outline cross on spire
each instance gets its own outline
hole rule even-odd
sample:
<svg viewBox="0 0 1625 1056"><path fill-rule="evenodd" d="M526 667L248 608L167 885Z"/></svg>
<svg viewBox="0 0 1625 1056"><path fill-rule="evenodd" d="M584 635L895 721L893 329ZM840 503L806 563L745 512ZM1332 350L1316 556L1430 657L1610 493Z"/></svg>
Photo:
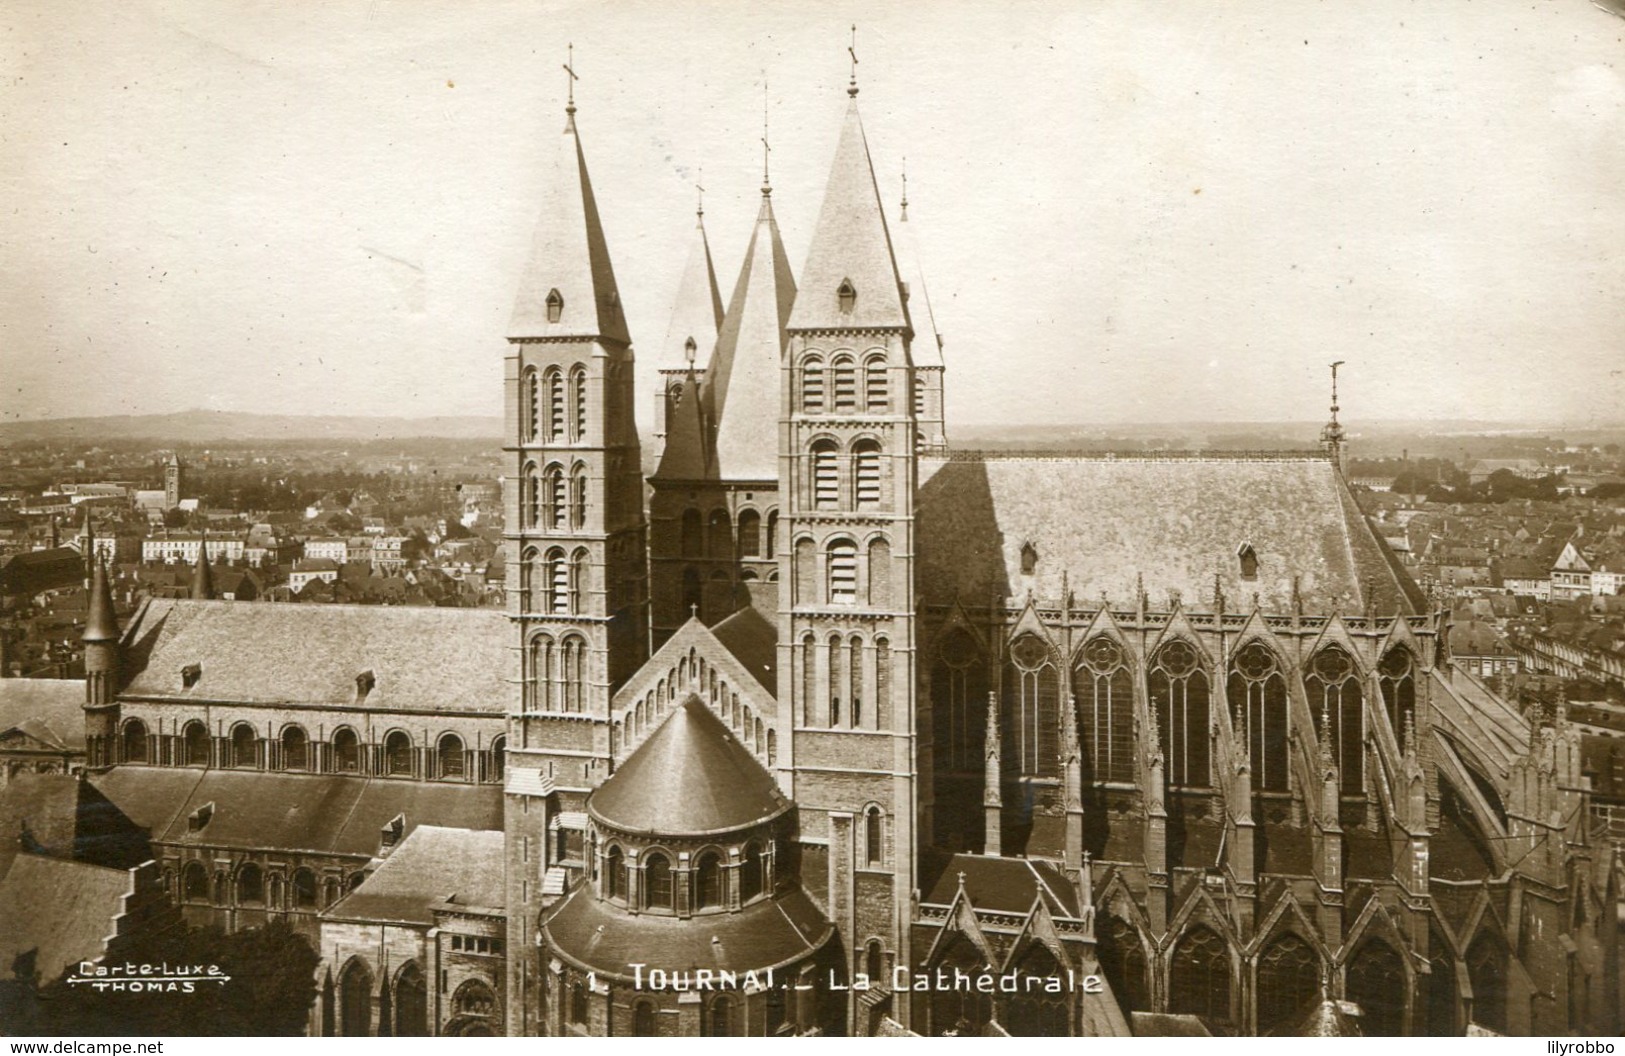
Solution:
<svg viewBox="0 0 1625 1056"><path fill-rule="evenodd" d="M900 219L906 221L907 218L906 213L908 205L907 190L906 156L902 157L902 174L901 172L902 186L901 209Z"/></svg>
<svg viewBox="0 0 1625 1056"><path fill-rule="evenodd" d="M763 131L761 141L764 151L764 165L762 191L764 195L769 194L771 190L769 175L769 161L771 149L768 136L769 128L769 104L768 83L764 73L764 108Z"/></svg>
<svg viewBox="0 0 1625 1056"><path fill-rule="evenodd" d="M703 167L701 167L698 172L695 186L697 191L697 216L703 218L704 213L703 206L703 196L705 189L703 186Z"/></svg>
<svg viewBox="0 0 1625 1056"><path fill-rule="evenodd" d="M858 93L856 78L856 72L859 60L855 53L856 33L856 27L854 23L851 28L851 43L848 49L851 62L851 68L848 92L849 96L855 97Z"/></svg>
<svg viewBox="0 0 1625 1056"><path fill-rule="evenodd" d="M573 41L567 44L567 62L562 66L568 76L567 85L568 94L567 107L567 113L574 114L576 109L573 99L573 90L574 84L579 78L573 68Z"/></svg>

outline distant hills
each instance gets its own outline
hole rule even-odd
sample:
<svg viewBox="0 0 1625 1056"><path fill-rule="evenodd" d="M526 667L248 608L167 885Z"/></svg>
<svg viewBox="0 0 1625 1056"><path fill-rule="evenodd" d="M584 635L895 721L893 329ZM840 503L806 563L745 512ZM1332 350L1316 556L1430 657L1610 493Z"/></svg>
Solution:
<svg viewBox="0 0 1625 1056"><path fill-rule="evenodd" d="M45 440L95 440L100 439L149 440L164 444L193 444L237 440L392 440L416 438L473 439L497 441L502 436L502 421L498 416L378 417L325 415L313 416L198 410L165 414L67 418L0 422L0 443Z"/></svg>

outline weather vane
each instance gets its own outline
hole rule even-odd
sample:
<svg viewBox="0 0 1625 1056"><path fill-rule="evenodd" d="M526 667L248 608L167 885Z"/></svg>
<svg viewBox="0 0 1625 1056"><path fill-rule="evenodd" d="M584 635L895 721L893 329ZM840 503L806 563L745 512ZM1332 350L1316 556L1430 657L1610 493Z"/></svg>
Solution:
<svg viewBox="0 0 1625 1056"><path fill-rule="evenodd" d="M575 81L579 79L573 68L573 42L567 44L567 61L562 67L568 75L567 87L568 91L567 111L573 113L575 109L573 99L573 89Z"/></svg>
<svg viewBox="0 0 1625 1056"><path fill-rule="evenodd" d="M856 71L859 60L855 53L856 33L856 27L854 23L851 28L851 43L848 49L851 62L851 68L848 92L849 96L856 96L858 89L856 81Z"/></svg>

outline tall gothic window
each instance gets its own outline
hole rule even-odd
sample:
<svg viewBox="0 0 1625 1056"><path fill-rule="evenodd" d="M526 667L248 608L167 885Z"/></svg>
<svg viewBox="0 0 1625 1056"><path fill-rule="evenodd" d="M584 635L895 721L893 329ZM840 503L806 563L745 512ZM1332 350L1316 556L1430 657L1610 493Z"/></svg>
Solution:
<svg viewBox="0 0 1625 1056"><path fill-rule="evenodd" d="M1286 686L1273 653L1259 641L1253 641L1235 655L1228 685L1229 704L1236 714L1238 730L1244 730L1254 789L1268 791L1286 791L1288 787L1288 728Z"/></svg>
<svg viewBox="0 0 1625 1056"><path fill-rule="evenodd" d="M1228 951L1222 938L1210 928L1199 926L1187 933L1175 949L1171 959L1169 977L1169 1010L1177 1014L1190 1014L1199 1016L1211 1023L1227 1023L1230 1019L1231 976Z"/></svg>
<svg viewBox="0 0 1625 1056"><path fill-rule="evenodd" d="M738 523L740 558L757 558L762 556L761 537L761 517L756 511L747 509L740 513Z"/></svg>
<svg viewBox="0 0 1625 1056"><path fill-rule="evenodd" d="M833 440L819 440L811 448L812 501L815 509L837 509L839 502L839 458L837 446Z"/></svg>
<svg viewBox="0 0 1625 1056"><path fill-rule="evenodd" d="M825 402L825 377L823 358L816 356L809 356L802 361L801 370L801 408L804 413L815 414L823 413Z"/></svg>
<svg viewBox="0 0 1625 1056"><path fill-rule="evenodd" d="M1410 990L1401 958L1390 945L1379 939L1368 939L1356 951L1346 969L1346 996L1360 1006L1362 1013L1362 1033L1369 1037L1394 1037L1404 1034L1406 997Z"/></svg>
<svg viewBox="0 0 1625 1056"><path fill-rule="evenodd" d="M851 357L847 355L839 355L832 360L832 407L836 414L849 414L857 411L857 379L855 365Z"/></svg>
<svg viewBox="0 0 1625 1056"><path fill-rule="evenodd" d="M1473 1020L1482 1026L1503 1035L1507 1032L1507 976L1508 954L1505 945L1491 932L1483 931L1468 948L1465 960L1473 995Z"/></svg>
<svg viewBox="0 0 1625 1056"><path fill-rule="evenodd" d="M879 867L883 861L883 843L884 815L878 806L869 806L864 815L864 861L868 867Z"/></svg>
<svg viewBox="0 0 1625 1056"><path fill-rule="evenodd" d="M1155 656L1147 681L1165 763L1165 780L1172 787L1206 787L1210 786L1209 680L1199 661L1195 646L1177 638L1163 646Z"/></svg>
<svg viewBox="0 0 1625 1056"><path fill-rule="evenodd" d="M1322 965L1319 957L1306 941L1294 934L1284 933L1271 941L1259 955L1257 966L1257 1031L1260 1035L1281 1033L1301 1023L1309 1010L1309 1006L1318 996Z"/></svg>
<svg viewBox="0 0 1625 1056"><path fill-rule="evenodd" d="M1034 634L1018 638L1009 651L1011 662L1007 669L1005 685L1007 702L1003 715L1013 728L1006 731L1008 750L1013 750L1014 760L1023 774L1054 776L1058 766L1058 735L1059 681L1050 648Z"/></svg>
<svg viewBox="0 0 1625 1056"><path fill-rule="evenodd" d="M860 509L874 509L881 504L882 490L881 486L882 462L879 444L872 440L863 440L854 445L853 455L855 506Z"/></svg>
<svg viewBox="0 0 1625 1056"><path fill-rule="evenodd" d="M1392 730L1401 751L1407 750L1407 732L1414 722L1416 707L1415 681L1411 654L1403 648L1396 647L1383 656L1378 671L1385 710Z"/></svg>
<svg viewBox="0 0 1625 1056"><path fill-rule="evenodd" d="M1357 672L1348 654L1338 646L1332 645L1321 650L1311 661L1304 683L1310 709L1314 716L1318 736L1330 739L1331 755L1340 768L1341 792L1352 795L1363 793L1364 730L1363 702Z"/></svg>
<svg viewBox="0 0 1625 1056"><path fill-rule="evenodd" d="M987 669L979 647L972 636L962 629L954 629L939 642L932 678L932 688L937 762L942 769L948 771L971 771L980 766L985 745L984 711L988 689Z"/></svg>
<svg viewBox="0 0 1625 1056"><path fill-rule="evenodd" d="M828 603L833 604L854 604L856 600L857 580L857 549L855 543L847 539L837 539L830 542L827 553Z"/></svg>
<svg viewBox="0 0 1625 1056"><path fill-rule="evenodd" d="M887 381L887 367L885 359L880 356L872 356L864 363L866 410L871 413L886 413L889 409L889 393Z"/></svg>
<svg viewBox="0 0 1625 1056"><path fill-rule="evenodd" d="M1135 780L1133 749L1133 709L1132 680L1123 648L1110 638L1098 636L1085 645L1073 674L1073 694L1080 714L1078 728L1084 742L1081 746L1088 779L1097 782L1131 782Z"/></svg>

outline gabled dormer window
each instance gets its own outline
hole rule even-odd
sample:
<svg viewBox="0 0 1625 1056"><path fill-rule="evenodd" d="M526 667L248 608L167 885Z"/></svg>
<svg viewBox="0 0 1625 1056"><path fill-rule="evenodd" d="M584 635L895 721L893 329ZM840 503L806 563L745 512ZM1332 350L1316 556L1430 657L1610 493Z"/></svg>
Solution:
<svg viewBox="0 0 1625 1056"><path fill-rule="evenodd" d="M837 291L839 310L844 314L849 314L854 308L857 292L855 288L849 279L843 279Z"/></svg>
<svg viewBox="0 0 1625 1056"><path fill-rule="evenodd" d="M1030 576L1035 573L1038 556L1038 552L1032 543L1026 541L1021 548L1021 567L1023 576Z"/></svg>
<svg viewBox="0 0 1625 1056"><path fill-rule="evenodd" d="M1240 569L1241 578L1248 581L1256 580L1258 572L1258 558L1256 552L1250 543L1244 542L1238 548L1237 553Z"/></svg>
<svg viewBox="0 0 1625 1056"><path fill-rule="evenodd" d="M552 288L548 294L545 303L548 323L558 323L561 317L564 301L557 288Z"/></svg>
<svg viewBox="0 0 1625 1056"><path fill-rule="evenodd" d="M184 665L181 671L182 688L193 688L201 678L202 670L201 664L194 664Z"/></svg>
<svg viewBox="0 0 1625 1056"><path fill-rule="evenodd" d="M692 366L695 362L697 354L697 342L691 335L685 342L684 349L686 362Z"/></svg>
<svg viewBox="0 0 1625 1056"><path fill-rule="evenodd" d="M364 701L376 685L376 677L373 671L369 669L357 675L355 680L356 686L356 700L358 704Z"/></svg>

